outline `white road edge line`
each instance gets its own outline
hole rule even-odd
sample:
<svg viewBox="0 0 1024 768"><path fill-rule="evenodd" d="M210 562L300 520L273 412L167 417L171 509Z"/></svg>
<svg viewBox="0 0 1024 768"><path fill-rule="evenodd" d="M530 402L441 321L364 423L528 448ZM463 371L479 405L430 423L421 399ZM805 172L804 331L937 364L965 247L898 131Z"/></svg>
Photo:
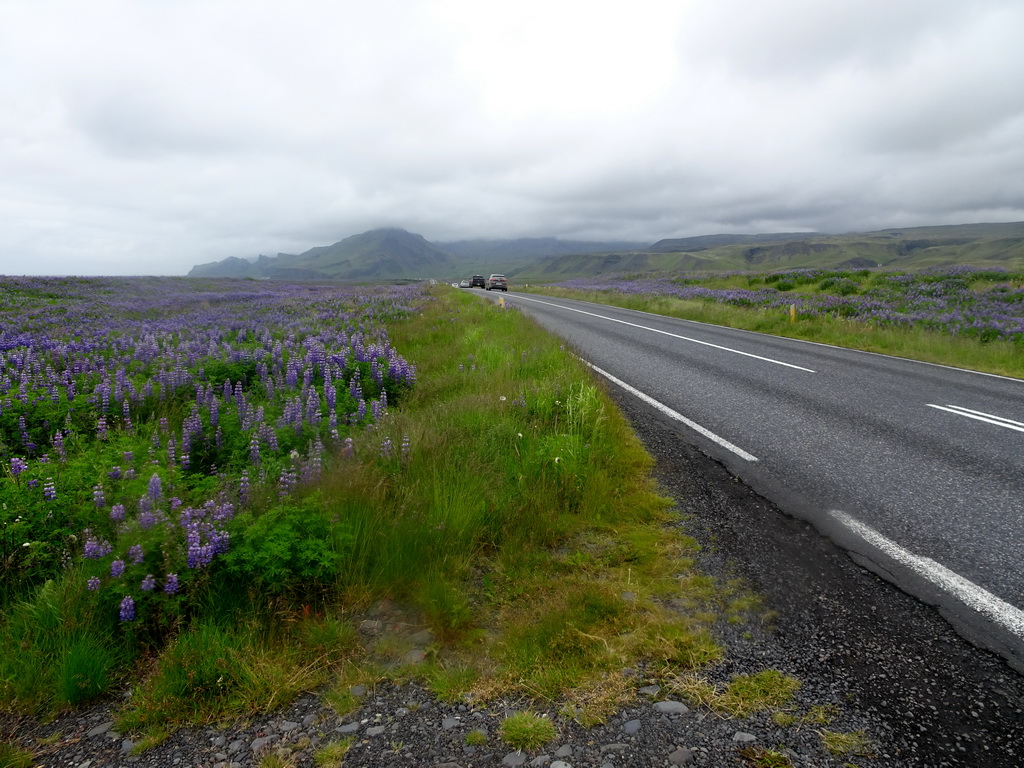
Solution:
<svg viewBox="0 0 1024 768"><path fill-rule="evenodd" d="M582 359L586 365L615 384L672 418L679 421L724 448L734 453L745 461L757 462L758 458L738 447L714 433L689 419L672 409L600 368Z"/></svg>
<svg viewBox="0 0 1024 768"><path fill-rule="evenodd" d="M987 618L995 622L1018 637L1024 639L1024 611L1021 610L954 572L932 559L911 553L873 529L841 511L834 510L829 513L849 529L886 554L917 573Z"/></svg>
<svg viewBox="0 0 1024 768"><path fill-rule="evenodd" d="M959 406L949 405L945 406L928 403L928 407L930 407L983 422L992 424L1020 432L1024 432L1024 423L1019 422L1006 418L964 408Z"/></svg>
<svg viewBox="0 0 1024 768"><path fill-rule="evenodd" d="M520 299L579 313L668 336L679 339L771 363L786 367L811 373L817 373L814 370L766 357L715 344L642 325L575 308L560 305L518 295Z"/></svg>

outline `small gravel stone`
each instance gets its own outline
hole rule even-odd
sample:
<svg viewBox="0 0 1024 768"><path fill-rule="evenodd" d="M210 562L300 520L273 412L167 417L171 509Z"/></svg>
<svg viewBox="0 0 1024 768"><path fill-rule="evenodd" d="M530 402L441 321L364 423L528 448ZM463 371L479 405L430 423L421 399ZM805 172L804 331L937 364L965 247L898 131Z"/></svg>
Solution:
<svg viewBox="0 0 1024 768"><path fill-rule="evenodd" d="M274 741L276 737L270 736L266 736L255 739L250 746L250 751L257 754Z"/></svg>
<svg viewBox="0 0 1024 768"><path fill-rule="evenodd" d="M672 700L658 701L654 705L654 709L658 712L665 714L684 714L689 712L689 708L684 704L680 702Z"/></svg>
<svg viewBox="0 0 1024 768"><path fill-rule="evenodd" d="M668 760L672 765L683 766L693 765L696 761L693 752L685 748L678 748L668 756Z"/></svg>
<svg viewBox="0 0 1024 768"><path fill-rule="evenodd" d="M95 727L88 731L87 736L91 738L97 737L103 735L113 727L113 721L107 721Z"/></svg>

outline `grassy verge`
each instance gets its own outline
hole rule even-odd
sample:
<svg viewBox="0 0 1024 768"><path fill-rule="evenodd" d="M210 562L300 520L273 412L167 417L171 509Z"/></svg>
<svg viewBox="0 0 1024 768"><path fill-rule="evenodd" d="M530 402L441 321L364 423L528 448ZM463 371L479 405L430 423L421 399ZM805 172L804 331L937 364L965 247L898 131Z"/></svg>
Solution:
<svg viewBox="0 0 1024 768"><path fill-rule="evenodd" d="M589 371L521 314L445 288L414 318L389 323L390 341L417 365L417 383L392 413L356 436L351 446L325 455L319 481L299 486L286 503L260 503L260 493L277 498L272 486L252 489L254 500L238 517L229 555L214 562L207 586L172 629L167 644L138 647L143 638L122 637L101 660L88 640L97 628L80 574L71 569L13 608L0 633L0 701L6 710L48 715L102 695L129 689L116 726L144 746L158 742L177 727L271 709L315 689L340 713L356 707L352 685L418 676L441 698L481 703L498 696L528 699L539 709L593 725L636 697L638 685L689 678L723 656L712 629L721 616L737 622L752 614L757 603L735 586L701 575L693 567L697 544L668 523L670 505L651 483L651 460ZM401 637L364 642L355 627L381 602L400 604L418 624L430 626L434 642L421 663L407 663L409 647ZM789 682L770 675L738 682L724 694L733 709L755 694L770 707L785 699ZM503 736L509 743L531 744L549 737L548 721L522 718ZM332 578L295 578L327 572Z"/></svg>
<svg viewBox="0 0 1024 768"><path fill-rule="evenodd" d="M1024 378L1024 357L1018 344L998 340L981 343L977 338L965 338L919 328L886 328L845 318L797 315L794 323L787 311L739 307L708 301L625 294L614 291L580 291L551 286L530 286L528 292L557 297L576 299L723 326L799 339L1018 378Z"/></svg>

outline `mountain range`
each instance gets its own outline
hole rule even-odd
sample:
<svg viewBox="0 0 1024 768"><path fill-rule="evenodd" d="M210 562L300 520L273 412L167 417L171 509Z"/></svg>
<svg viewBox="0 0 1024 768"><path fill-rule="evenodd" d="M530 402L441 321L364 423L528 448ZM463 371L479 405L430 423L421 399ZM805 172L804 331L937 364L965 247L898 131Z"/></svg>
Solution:
<svg viewBox="0 0 1024 768"><path fill-rule="evenodd" d="M915 268L952 265L999 266L1014 270L1024 268L1024 222L919 227L837 235L816 233L723 234L665 239L654 243L565 241L553 238L485 239L432 243L419 235L395 228L373 230L297 254L260 255L256 260L233 257L192 267L189 277L244 277L287 280L398 281L436 278L447 282L478 274L503 273L520 281L546 282L615 273L674 273L746 270L757 271L808 267L831 268Z"/></svg>

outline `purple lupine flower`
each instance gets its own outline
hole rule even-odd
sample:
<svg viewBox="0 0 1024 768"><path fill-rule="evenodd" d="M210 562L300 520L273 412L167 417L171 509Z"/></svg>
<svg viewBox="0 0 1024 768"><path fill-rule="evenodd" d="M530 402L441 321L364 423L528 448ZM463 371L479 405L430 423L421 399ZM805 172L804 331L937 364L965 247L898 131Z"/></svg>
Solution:
<svg viewBox="0 0 1024 768"><path fill-rule="evenodd" d="M53 439L53 444L58 455L62 461L66 460L66 447L65 447L63 434L61 430L57 430Z"/></svg>
<svg viewBox="0 0 1024 768"><path fill-rule="evenodd" d="M154 576L151 574L147 574L140 584L140 590L147 592L152 591L155 587L156 582Z"/></svg>
<svg viewBox="0 0 1024 768"><path fill-rule="evenodd" d="M352 415L352 421L355 423L361 422L365 420L367 412L367 406L365 400L359 398L356 413Z"/></svg>
<svg viewBox="0 0 1024 768"><path fill-rule="evenodd" d="M103 440L107 439L107 425L105 416L101 415L98 420L97 425L97 435L98 439Z"/></svg>
<svg viewBox="0 0 1024 768"><path fill-rule="evenodd" d="M55 500L57 495L52 478L47 478L43 487L43 495L45 499L51 501Z"/></svg>
<svg viewBox="0 0 1024 768"><path fill-rule="evenodd" d="M224 502L214 509L211 516L212 520L219 522L221 521L234 519L234 506L229 502Z"/></svg>
<svg viewBox="0 0 1024 768"><path fill-rule="evenodd" d="M101 580L97 577L92 577L87 580L87 589L90 591L99 591L101 584Z"/></svg>
<svg viewBox="0 0 1024 768"><path fill-rule="evenodd" d="M250 487L250 482L247 469L242 471L239 483L239 498L244 503L247 501Z"/></svg>
<svg viewBox="0 0 1024 768"><path fill-rule="evenodd" d="M278 492L279 498L285 498L292 492L297 482L297 477L293 467L283 468L278 481Z"/></svg>
<svg viewBox="0 0 1024 768"><path fill-rule="evenodd" d="M160 500L162 493L162 482L158 474L154 473L149 481L148 488L148 495L154 502Z"/></svg>
<svg viewBox="0 0 1024 768"><path fill-rule="evenodd" d="M122 576L126 566L123 560L118 559L113 561L111 564L110 573L113 578L118 578Z"/></svg>
<svg viewBox="0 0 1024 768"><path fill-rule="evenodd" d="M141 564L144 560L144 554L142 546L138 544L130 546L128 554L133 564Z"/></svg>
<svg viewBox="0 0 1024 768"><path fill-rule="evenodd" d="M108 477L112 480L116 481L122 478L122 471L120 466L114 466L108 473Z"/></svg>
<svg viewBox="0 0 1024 768"><path fill-rule="evenodd" d="M139 525L142 530L151 530L156 524L158 519L156 514L152 510L148 509L141 511L137 518Z"/></svg>
<svg viewBox="0 0 1024 768"><path fill-rule="evenodd" d="M86 539L83 549L83 557L87 559L99 559L107 555L112 551L112 547L110 543L104 540L98 539L93 535L91 529L85 529L84 532Z"/></svg>
<svg viewBox="0 0 1024 768"><path fill-rule="evenodd" d="M381 458L386 459L390 459L393 454L393 446L391 440L386 437L381 441L380 454Z"/></svg>
<svg viewBox="0 0 1024 768"><path fill-rule="evenodd" d="M121 504L114 504L111 509L110 513L110 517L113 521L118 522L123 521L125 517L125 507Z"/></svg>
<svg viewBox="0 0 1024 768"><path fill-rule="evenodd" d="M126 595L121 602L119 613L120 620L123 622L129 622L135 619L135 604L132 597Z"/></svg>
<svg viewBox="0 0 1024 768"><path fill-rule="evenodd" d="M260 461L260 444L258 431L254 431L251 435L249 449L249 459L251 464L258 465Z"/></svg>
<svg viewBox="0 0 1024 768"><path fill-rule="evenodd" d="M99 509L105 508L105 500L102 486L96 485L93 489L93 497L94 505Z"/></svg>
<svg viewBox="0 0 1024 768"><path fill-rule="evenodd" d="M125 464L130 465L133 463L133 451L125 451L123 455L123 459Z"/></svg>
<svg viewBox="0 0 1024 768"><path fill-rule="evenodd" d="M10 461L10 468L12 475L16 478L22 473L28 469L28 464L22 459L18 457L13 457Z"/></svg>
<svg viewBox="0 0 1024 768"><path fill-rule="evenodd" d="M165 582L163 591L167 594L176 594L179 590L179 584L178 575L175 573L168 573L165 577Z"/></svg>
<svg viewBox="0 0 1024 768"><path fill-rule="evenodd" d="M124 399L122 406L122 413L123 429L127 432L133 431L133 427L130 416L129 403L127 399Z"/></svg>

